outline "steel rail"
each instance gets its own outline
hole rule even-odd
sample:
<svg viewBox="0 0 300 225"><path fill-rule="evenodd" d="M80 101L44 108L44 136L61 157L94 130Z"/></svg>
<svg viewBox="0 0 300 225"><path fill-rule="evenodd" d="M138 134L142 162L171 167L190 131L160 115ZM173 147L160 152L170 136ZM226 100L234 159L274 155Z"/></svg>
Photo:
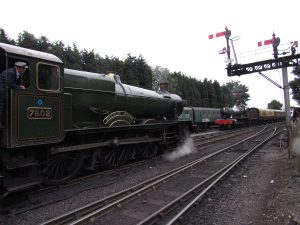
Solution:
<svg viewBox="0 0 300 225"><path fill-rule="evenodd" d="M95 173L73 179L66 183L58 187L56 186L48 186L44 188L37 189L30 193L22 193L21 198L32 198L30 199L36 198L35 194L40 196L43 192L47 193L56 191L63 187L67 187L67 186L80 184L85 180L94 178L98 176L102 176L104 174L108 174L115 173L115 170L107 170ZM203 146L207 147L207 145L215 143L220 140L216 140L213 138L218 137L224 135L229 135L231 138L230 134L236 133L241 131L228 132L220 131L222 132L218 131L217 132L213 132L199 135L195 136L192 136L193 140L194 144L195 143L201 139L202 143L201 142L201 146ZM40 204L28 207L19 210L14 214L21 214L29 210L35 209L38 208L51 204L53 202L49 202ZM139 160L139 161L128 164L118 168L118 171L127 169L137 165L139 165L145 162L145 160ZM244 132L245 133L252 132L254 127L253 127ZM154 159L160 156L159 154L158 156L152 158ZM195 145L199 148L200 145ZM225 137L228 138L228 136Z"/></svg>
<svg viewBox="0 0 300 225"><path fill-rule="evenodd" d="M264 140L254 147L250 149L235 160L231 163L223 168L219 171L213 176L214 178L217 174L221 175L218 177L208 186L198 195L189 202L184 208L165 224L167 225L171 225L176 223L180 221L183 216L198 202L202 200L205 194L230 172L231 172L233 168L237 166L240 162L250 155L256 150L261 147L270 140L284 131L285 130L282 130L276 133L277 128L275 128L273 133ZM146 224L146 223L147 222L143 223ZM195 190L190 190L193 191ZM189 193L184 193L187 194Z"/></svg>
<svg viewBox="0 0 300 225"><path fill-rule="evenodd" d="M264 128L258 132L258 133L227 147L210 154L204 157L202 157L194 161L175 169L143 182L132 187L114 194L103 199L98 200L89 204L57 217L43 223L41 225L49 225L56 224L54 225L65 224L78 224L83 222L100 214L104 214L112 209L117 207L125 201L129 201L129 199L134 198L142 193L148 192L150 190L154 187L167 180L200 163L233 147L246 141L256 137L266 132L266 128Z"/></svg>
<svg viewBox="0 0 300 225"><path fill-rule="evenodd" d="M206 139L202 139L201 141L205 141L198 144L194 146L196 147L205 146L205 145L221 141L226 140L226 139L235 137L255 131L255 129L248 129L250 130L242 131L244 132L238 131L233 132L217 135L213 136ZM198 141L197 139L196 142Z"/></svg>

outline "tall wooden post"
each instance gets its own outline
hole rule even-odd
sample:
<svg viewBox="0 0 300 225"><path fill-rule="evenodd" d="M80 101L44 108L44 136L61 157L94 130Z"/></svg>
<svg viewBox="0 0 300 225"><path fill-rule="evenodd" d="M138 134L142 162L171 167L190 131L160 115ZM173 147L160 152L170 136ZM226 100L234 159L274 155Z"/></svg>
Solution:
<svg viewBox="0 0 300 225"><path fill-rule="evenodd" d="M282 70L283 85L284 97L285 112L286 124L288 139L288 144L289 158L291 158L291 148L292 140L291 123L291 115L290 106L289 89L287 71L287 67L283 67Z"/></svg>

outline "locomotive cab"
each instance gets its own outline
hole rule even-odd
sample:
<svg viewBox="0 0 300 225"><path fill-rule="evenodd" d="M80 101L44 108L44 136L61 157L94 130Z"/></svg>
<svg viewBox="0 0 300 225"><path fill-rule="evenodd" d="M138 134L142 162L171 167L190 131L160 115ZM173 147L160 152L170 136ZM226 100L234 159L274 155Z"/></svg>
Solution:
<svg viewBox="0 0 300 225"><path fill-rule="evenodd" d="M25 89L15 89L11 88L6 85L5 96L5 112L2 116L4 127L2 130L2 146L9 148L57 142L62 139L63 135L62 106L63 97L62 90L63 86L61 69L62 63L60 59L52 55L1 43L0 44L0 73L5 72L8 68L13 68L16 62L25 62L28 67L22 79Z"/></svg>

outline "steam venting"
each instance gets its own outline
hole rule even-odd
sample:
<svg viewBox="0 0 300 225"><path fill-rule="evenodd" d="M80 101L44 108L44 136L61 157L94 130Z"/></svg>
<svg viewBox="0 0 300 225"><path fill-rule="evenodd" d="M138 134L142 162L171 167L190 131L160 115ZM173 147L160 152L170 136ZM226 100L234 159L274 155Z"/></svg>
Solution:
<svg viewBox="0 0 300 225"><path fill-rule="evenodd" d="M183 143L176 148L176 150L169 153L167 153L162 157L166 160L169 161L173 161L179 158L183 157L187 155L189 155L195 152L195 149L192 138L190 136L186 136L186 137Z"/></svg>

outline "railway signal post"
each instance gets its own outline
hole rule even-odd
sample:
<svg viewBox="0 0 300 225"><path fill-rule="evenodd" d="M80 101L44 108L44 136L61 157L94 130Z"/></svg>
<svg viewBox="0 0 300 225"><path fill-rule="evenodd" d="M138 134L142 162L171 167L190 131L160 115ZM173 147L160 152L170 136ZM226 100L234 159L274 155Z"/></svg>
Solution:
<svg viewBox="0 0 300 225"><path fill-rule="evenodd" d="M289 149L290 154L290 145L292 136L291 133L291 120L290 109L289 88L287 72L287 67L292 67L299 66L300 54L296 54L296 47L298 43L296 40L291 46L291 55L280 57L278 57L279 53L277 48L280 42L280 38L275 36L274 31L271 39L259 42L258 43L258 47L272 44L273 50L274 59L270 59L251 63L243 64L233 64L235 65L228 64L227 71L227 76L238 76L258 72L260 73L264 71L278 69L282 69L283 89L284 93L284 97L286 120L286 126L288 131ZM286 55L285 51L282 55Z"/></svg>
<svg viewBox="0 0 300 225"><path fill-rule="evenodd" d="M229 40L230 40L233 51L235 62L238 63L236 55L234 46L233 41L238 40L239 38L238 36L231 38L230 39L231 34L231 30L228 29L226 25L225 30L226 31L218 32L219 33L209 35L208 38L211 39L220 37L225 36L226 40L226 47L219 51L219 54L223 54L227 53L228 63L229 64L231 64L230 51L231 51L230 48Z"/></svg>

